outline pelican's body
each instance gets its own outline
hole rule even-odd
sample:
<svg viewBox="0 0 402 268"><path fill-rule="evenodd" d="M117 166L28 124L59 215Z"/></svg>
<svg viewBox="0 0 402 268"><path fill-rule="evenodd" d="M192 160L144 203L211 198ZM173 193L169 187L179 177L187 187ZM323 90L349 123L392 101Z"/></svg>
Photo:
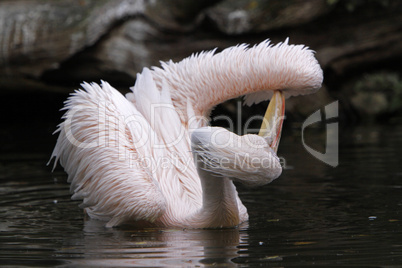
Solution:
<svg viewBox="0 0 402 268"><path fill-rule="evenodd" d="M252 48L241 46L229 48L217 54L210 52L191 56L178 63L171 62L163 64L163 68L145 69L138 76L132 91L125 97L105 82L100 85L83 83L84 90L77 91L66 101L64 122L59 125L59 137L53 154L66 170L73 194L73 199L83 199L82 205L91 218L105 220L110 227L129 223L192 228L234 227L248 219L247 210L239 198L232 179L250 185L262 185L270 182L281 174L281 167L276 154L276 147L266 140L274 137L251 135L239 136L221 128L209 127L206 119L214 106L231 98L246 95L246 103L250 104L271 98L274 90L281 90L286 96L311 93L316 91L322 84L322 72L311 51L302 46L292 46L285 43L273 47L266 41Z"/></svg>

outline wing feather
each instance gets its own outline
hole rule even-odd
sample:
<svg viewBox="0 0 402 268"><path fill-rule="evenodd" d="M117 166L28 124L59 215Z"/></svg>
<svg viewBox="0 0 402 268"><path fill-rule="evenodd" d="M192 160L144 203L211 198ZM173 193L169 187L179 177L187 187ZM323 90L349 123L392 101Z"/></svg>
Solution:
<svg viewBox="0 0 402 268"><path fill-rule="evenodd" d="M71 183L72 199L83 199L82 205L91 217L109 221L107 226L114 226L126 221L137 220L153 221L162 215L166 208L166 200L161 192L157 181L153 177L152 171L148 170L142 161L152 154L152 144L148 140L153 131L148 122L132 103L106 82L102 82L101 86L94 83L90 84L86 83L82 84L83 90L78 90L66 101L64 109L66 113L63 117L64 121L58 127L59 136L52 157L56 159L55 166L58 160L69 175L67 181Z"/></svg>
<svg viewBox="0 0 402 268"><path fill-rule="evenodd" d="M157 138L154 139L157 143L154 147L153 155L157 155L156 160L161 159L167 160L169 168L159 168L157 178L159 180L162 190L166 195L175 198L170 198L170 206L179 207L182 202L186 203L186 209L192 211L201 205L202 194L200 181L192 157L188 128L182 124L180 117L185 117L180 110L177 110L172 101L171 94L172 89L168 83L162 82L161 88L157 87L152 73L148 68L144 68L141 74L138 74L136 84L131 88L133 93L128 98L135 103L136 108L151 124L152 129ZM162 164L156 164L156 166L165 166Z"/></svg>

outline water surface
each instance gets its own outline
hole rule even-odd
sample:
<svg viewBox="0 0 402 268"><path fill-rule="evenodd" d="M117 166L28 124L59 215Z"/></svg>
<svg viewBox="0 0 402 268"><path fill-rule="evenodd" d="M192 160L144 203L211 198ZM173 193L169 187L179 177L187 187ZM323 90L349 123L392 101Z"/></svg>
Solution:
<svg viewBox="0 0 402 268"><path fill-rule="evenodd" d="M299 127L285 130L278 154L286 160L286 168L280 178L268 185L253 190L238 186L242 200L249 209L250 221L236 229L208 230L104 228L101 222L86 219L76 201L71 201L65 173L59 168L53 173L46 165L54 140L44 136L35 143L32 150L20 149L1 153L0 176L0 264L11 267L31 266L50 267L105 266L122 267L139 266L164 267L169 266L200 267L214 265L226 267L242 266L297 267L321 266L402 267L402 158L400 151L402 144L402 126L375 126L341 130L339 166L334 169L311 156L302 146ZM326 134L321 131L310 131L306 140L311 147L324 147Z"/></svg>

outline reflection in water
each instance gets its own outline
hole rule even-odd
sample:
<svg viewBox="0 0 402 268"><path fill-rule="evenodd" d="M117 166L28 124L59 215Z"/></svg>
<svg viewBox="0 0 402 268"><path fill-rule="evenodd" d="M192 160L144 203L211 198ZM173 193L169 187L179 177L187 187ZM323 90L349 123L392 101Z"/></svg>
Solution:
<svg viewBox="0 0 402 268"><path fill-rule="evenodd" d="M66 241L64 248L59 254L67 255L77 253L82 253L79 259L70 262L75 265L104 266L122 267L125 266L180 266L207 265L220 263L233 264L231 260L239 256L238 251L239 242L246 233L240 233L239 229L208 230L174 229L141 229L137 230L123 229L105 229L102 223L92 220L85 221L83 239L78 241Z"/></svg>
<svg viewBox="0 0 402 268"><path fill-rule="evenodd" d="M373 128L363 127L350 130L341 130L340 163L337 168L329 167L308 154L302 145L298 134L283 136L278 155L286 159L287 168L279 179L268 185L257 189L247 189L239 186L239 192L250 213L250 223L237 229L207 230L104 228L101 222L85 219L77 201L71 201L65 173L58 169L54 174L45 166L49 153L43 154L1 153L0 158L0 265L13 266L58 266L62 267L137 266L208 266L214 264L224 266L249 266L266 265L276 267L345 266L379 266L398 267L402 262L402 156L399 149L402 145L402 127L381 127ZM325 134L311 132L307 138L309 146L320 148L325 140Z"/></svg>

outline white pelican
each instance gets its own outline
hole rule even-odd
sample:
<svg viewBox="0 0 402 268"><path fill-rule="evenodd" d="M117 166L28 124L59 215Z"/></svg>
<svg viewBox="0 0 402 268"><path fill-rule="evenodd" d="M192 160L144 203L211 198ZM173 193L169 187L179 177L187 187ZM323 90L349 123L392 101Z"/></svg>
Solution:
<svg viewBox="0 0 402 268"><path fill-rule="evenodd" d="M103 80L101 85L82 83L83 90L75 91L65 103L63 121L58 128L59 136L51 158L55 158L55 165L59 161L68 174L68 180L71 184L72 199L83 199L81 206L91 218L107 221L106 226L111 227L126 224L167 227L204 228L234 227L248 220L247 210L239 198L233 180L253 187L269 183L280 175L282 170L276 154L282 127L285 97L313 93L321 87L323 76L322 71L311 50L302 45L289 45L287 40L274 46L267 40L255 46L240 45L228 48L219 53L212 51L193 55L177 63L172 62L162 63L162 68L145 68L137 77L135 85L125 97ZM246 104L251 104L272 98L259 135L249 135L239 136L220 127L209 127L206 119L214 106L227 100L244 94Z"/></svg>

